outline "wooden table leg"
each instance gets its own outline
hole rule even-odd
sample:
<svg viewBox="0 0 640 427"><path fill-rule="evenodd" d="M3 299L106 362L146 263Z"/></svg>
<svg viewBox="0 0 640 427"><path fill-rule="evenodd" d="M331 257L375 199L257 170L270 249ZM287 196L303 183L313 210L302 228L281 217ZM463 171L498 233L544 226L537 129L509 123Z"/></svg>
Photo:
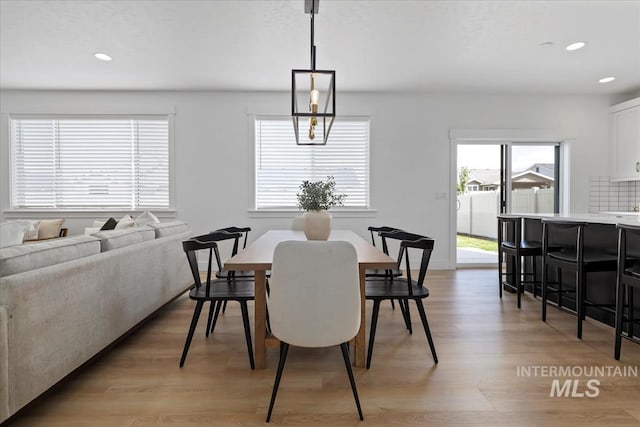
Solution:
<svg viewBox="0 0 640 427"><path fill-rule="evenodd" d="M360 291L361 295L361 320L360 327L355 339L354 360L354 365L361 368L365 368L365 347L366 321L365 288L366 268L361 266L359 269Z"/></svg>
<svg viewBox="0 0 640 427"><path fill-rule="evenodd" d="M255 296L254 319L254 338L255 368L258 369L266 369L266 349L265 345L266 331L266 276L264 270L255 270Z"/></svg>

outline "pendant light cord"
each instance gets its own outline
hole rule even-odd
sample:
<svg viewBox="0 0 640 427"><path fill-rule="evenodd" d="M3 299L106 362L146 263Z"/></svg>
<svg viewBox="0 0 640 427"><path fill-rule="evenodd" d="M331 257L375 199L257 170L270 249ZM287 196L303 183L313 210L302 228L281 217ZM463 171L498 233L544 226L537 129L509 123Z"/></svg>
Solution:
<svg viewBox="0 0 640 427"><path fill-rule="evenodd" d="M310 60L311 64L311 70L315 71L316 61L315 50L316 48L314 42L314 18L315 0L312 0L311 11L311 44L310 42L311 47L310 52L311 56Z"/></svg>

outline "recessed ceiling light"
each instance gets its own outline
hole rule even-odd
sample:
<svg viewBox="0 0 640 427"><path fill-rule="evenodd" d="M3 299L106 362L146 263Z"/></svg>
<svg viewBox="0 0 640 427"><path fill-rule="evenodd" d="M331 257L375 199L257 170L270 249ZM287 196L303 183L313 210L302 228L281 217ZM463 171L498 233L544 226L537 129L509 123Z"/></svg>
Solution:
<svg viewBox="0 0 640 427"><path fill-rule="evenodd" d="M538 47L545 48L551 47L555 44L554 43L550 41L545 41L547 42L540 43L538 46Z"/></svg>
<svg viewBox="0 0 640 427"><path fill-rule="evenodd" d="M105 61L110 61L112 60L111 56L108 55L104 53L101 53L97 52L99 53L94 53L94 57L100 60Z"/></svg>
<svg viewBox="0 0 640 427"><path fill-rule="evenodd" d="M610 77L601 78L599 81L599 83L608 83L614 81L616 78L612 76Z"/></svg>
<svg viewBox="0 0 640 427"><path fill-rule="evenodd" d="M565 50L570 51L575 51L580 49L586 46L587 43L582 41L578 42L572 43L565 47Z"/></svg>

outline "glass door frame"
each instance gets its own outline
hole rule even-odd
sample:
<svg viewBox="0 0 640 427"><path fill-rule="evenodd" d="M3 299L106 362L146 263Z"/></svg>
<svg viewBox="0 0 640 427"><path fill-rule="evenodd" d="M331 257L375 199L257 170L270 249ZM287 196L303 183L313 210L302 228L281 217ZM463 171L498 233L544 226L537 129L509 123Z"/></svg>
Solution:
<svg viewBox="0 0 640 427"><path fill-rule="evenodd" d="M560 182L556 182L556 200L554 201L555 209L561 213L567 212L570 204L568 187L570 170L569 159L570 147L575 139L559 135L557 131L553 130L499 129L450 129L449 133L450 147L450 222L449 259L447 264L449 269L457 269L456 241L457 229L457 200L456 196L457 178L457 153L458 145L505 145L509 147L504 156L506 176L510 176L511 168L509 156L512 144L535 145L556 145L556 168L555 175ZM507 199L506 206L510 207L509 198L511 183L507 179L507 185L502 186L507 190L503 197Z"/></svg>

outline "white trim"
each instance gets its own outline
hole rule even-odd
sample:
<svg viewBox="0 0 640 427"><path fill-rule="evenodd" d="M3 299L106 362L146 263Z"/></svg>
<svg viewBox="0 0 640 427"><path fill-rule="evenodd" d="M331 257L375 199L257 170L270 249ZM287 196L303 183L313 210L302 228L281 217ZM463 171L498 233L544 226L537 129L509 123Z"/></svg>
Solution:
<svg viewBox="0 0 640 427"><path fill-rule="evenodd" d="M639 97L611 106L610 109L610 113L613 113L635 107L640 106L640 97Z"/></svg>
<svg viewBox="0 0 640 427"><path fill-rule="evenodd" d="M249 218L293 218L302 214L305 212L295 209L266 209L258 210L252 209L248 210ZM329 211L334 218L375 218L377 215L377 209L336 209L334 208Z"/></svg>
<svg viewBox="0 0 640 427"><path fill-rule="evenodd" d="M450 141L456 141L456 144L462 142L466 144L486 144L487 142L498 143L518 142L521 143L558 143L566 139L560 136L562 132L555 130L516 129L450 129L449 136Z"/></svg>
<svg viewBox="0 0 640 427"><path fill-rule="evenodd" d="M127 214L136 216L146 210L150 211L159 218L177 218L177 211L173 209L152 209L146 209L131 211L133 210L64 210L22 209L7 210L3 211L4 218L33 218L33 219L57 217L74 218L118 217L119 218Z"/></svg>
<svg viewBox="0 0 640 427"><path fill-rule="evenodd" d="M526 170L524 171L519 173L511 176L511 180L515 179L513 178L518 178L525 175L530 174L543 178L544 178L553 182L554 178L553 177L549 177L538 172L537 172L530 170Z"/></svg>
<svg viewBox="0 0 640 427"><path fill-rule="evenodd" d="M175 104L165 105L149 104L142 106L123 105L121 104L107 105L103 103L96 102L96 103L89 102L88 105L83 104L82 111L78 112L78 107L75 103L67 106L58 104L54 107L44 107L37 105L30 106L28 111L16 110L9 112L1 111L4 114L29 117L27 116L66 116L75 117L91 115L100 116L112 115L121 116L151 116L176 114L177 109Z"/></svg>
<svg viewBox="0 0 640 427"><path fill-rule="evenodd" d="M176 199L176 186L175 182L176 178L175 167L175 113L168 114L168 142L169 168L168 172L169 176L169 210L173 210L175 213Z"/></svg>

